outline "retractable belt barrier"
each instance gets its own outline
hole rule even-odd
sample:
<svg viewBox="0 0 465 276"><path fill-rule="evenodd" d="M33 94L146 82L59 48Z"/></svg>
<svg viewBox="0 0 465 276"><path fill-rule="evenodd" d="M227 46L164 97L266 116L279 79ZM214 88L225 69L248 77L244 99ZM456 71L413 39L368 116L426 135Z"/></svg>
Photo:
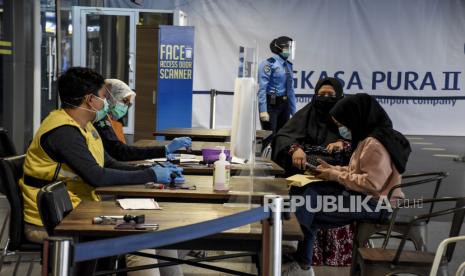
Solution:
<svg viewBox="0 0 465 276"><path fill-rule="evenodd" d="M263 248L267 248L263 254L263 263L262 274L269 276L280 276L281 263L282 216L283 197L268 194L265 198L265 205L245 211L216 219L166 230L107 239L73 244L72 239L67 237L50 237L44 242L43 267L42 275L65 276L71 275L71 268L74 263L134 252L150 248L158 248L169 245L196 239L208 236L262 220Z"/></svg>

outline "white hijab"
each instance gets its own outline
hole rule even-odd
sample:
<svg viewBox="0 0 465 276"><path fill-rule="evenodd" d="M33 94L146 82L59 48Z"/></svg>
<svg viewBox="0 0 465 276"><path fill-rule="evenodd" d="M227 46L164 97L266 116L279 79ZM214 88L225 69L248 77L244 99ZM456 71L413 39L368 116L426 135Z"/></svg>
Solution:
<svg viewBox="0 0 465 276"><path fill-rule="evenodd" d="M107 96L110 106L114 106L116 103L116 101L122 102L124 98L128 97L128 95L131 99L131 103L136 95L136 94L127 84L122 81L118 79L106 79L105 81L110 87L110 92L113 96L112 98L111 94L108 98Z"/></svg>

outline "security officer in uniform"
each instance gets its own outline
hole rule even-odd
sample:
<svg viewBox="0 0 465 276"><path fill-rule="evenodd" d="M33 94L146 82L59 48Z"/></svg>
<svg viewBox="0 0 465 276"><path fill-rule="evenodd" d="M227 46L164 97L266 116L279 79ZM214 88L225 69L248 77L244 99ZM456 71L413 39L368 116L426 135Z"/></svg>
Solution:
<svg viewBox="0 0 465 276"><path fill-rule="evenodd" d="M261 63L258 70L259 80L258 100L259 104L259 115L262 129L271 130L274 136L283 125L290 119L290 115L296 114L296 101L293 84L293 69L292 64L288 59L291 54L293 45L293 40L287 36L282 36L273 40L270 44L270 49L275 55L269 58Z"/></svg>

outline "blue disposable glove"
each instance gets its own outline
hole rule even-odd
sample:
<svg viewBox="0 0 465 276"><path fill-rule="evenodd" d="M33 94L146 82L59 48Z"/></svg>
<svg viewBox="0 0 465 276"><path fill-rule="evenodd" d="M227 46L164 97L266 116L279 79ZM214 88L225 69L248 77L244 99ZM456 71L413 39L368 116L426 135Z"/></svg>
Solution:
<svg viewBox="0 0 465 276"><path fill-rule="evenodd" d="M185 179L183 175L182 174L178 174L176 178L175 179L175 184L183 184L185 181Z"/></svg>
<svg viewBox="0 0 465 276"><path fill-rule="evenodd" d="M174 164L168 161L164 161L166 162L156 162L157 164L162 166L163 167L176 168L181 169L181 173L183 170L182 168L179 168Z"/></svg>
<svg viewBox="0 0 465 276"><path fill-rule="evenodd" d="M173 153L179 149L180 149L184 147L186 148L190 148L192 145L192 141L190 137L180 137L172 140L169 144L165 146L166 148L166 153L169 154Z"/></svg>
<svg viewBox="0 0 465 276"><path fill-rule="evenodd" d="M171 175L172 173L176 174L175 183L178 184L184 183L185 180L182 174L183 169L181 168L169 166L170 167L163 167L159 165L156 165L151 168L154 172L156 177L155 181L158 183L169 184L171 183Z"/></svg>

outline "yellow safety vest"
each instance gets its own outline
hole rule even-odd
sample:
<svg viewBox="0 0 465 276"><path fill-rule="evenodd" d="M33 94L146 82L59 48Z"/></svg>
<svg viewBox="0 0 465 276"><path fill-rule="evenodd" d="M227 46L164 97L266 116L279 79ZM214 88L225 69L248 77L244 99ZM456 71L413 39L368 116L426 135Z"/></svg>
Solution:
<svg viewBox="0 0 465 276"><path fill-rule="evenodd" d="M81 199L94 200L98 201L99 197L94 193L94 188L86 183L66 164L57 162L47 155L41 146L40 142L42 136L52 130L64 125L68 125L77 127L85 139L89 150L99 165L103 167L104 163L104 148L100 137L90 121L84 129L70 116L61 108L52 112L45 118L33 139L31 144L28 149L24 165L24 174L33 178L50 182L56 180L63 180L66 182L69 194L74 208L80 203ZM38 212L36 199L39 188L27 185L24 175L19 182L23 197L24 211L24 220L29 223L40 226L43 225Z"/></svg>

